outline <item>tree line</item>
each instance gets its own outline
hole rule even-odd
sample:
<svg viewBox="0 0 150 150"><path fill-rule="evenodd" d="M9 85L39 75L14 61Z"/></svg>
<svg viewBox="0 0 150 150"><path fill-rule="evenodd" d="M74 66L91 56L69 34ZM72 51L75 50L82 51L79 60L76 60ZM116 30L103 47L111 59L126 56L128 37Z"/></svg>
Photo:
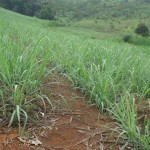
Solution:
<svg viewBox="0 0 150 150"><path fill-rule="evenodd" d="M0 0L0 6L7 9L20 13L26 15L31 16L35 16L44 19L54 19L58 17L56 16L65 16L67 12L69 14L68 12L74 9L75 8L73 8L76 3L79 3L83 1L81 0L76 0L76 2L75 2L71 0Z"/></svg>
<svg viewBox="0 0 150 150"><path fill-rule="evenodd" d="M143 10L139 10L139 7L141 7L141 3L145 3L149 4L150 0L106 0L108 1L102 0L0 0L0 6L13 11L18 12L25 15L31 16L35 16L39 18L46 19L56 19L62 17L67 17L72 19L74 18L79 19L87 17L97 18L108 19L114 17L125 17L129 18L131 14L132 16L133 17L140 16L137 11L133 11L138 9L140 13L146 13L147 11L147 14L141 14L143 16L149 16L149 10L144 12L141 11ZM136 12L137 14L134 13Z"/></svg>

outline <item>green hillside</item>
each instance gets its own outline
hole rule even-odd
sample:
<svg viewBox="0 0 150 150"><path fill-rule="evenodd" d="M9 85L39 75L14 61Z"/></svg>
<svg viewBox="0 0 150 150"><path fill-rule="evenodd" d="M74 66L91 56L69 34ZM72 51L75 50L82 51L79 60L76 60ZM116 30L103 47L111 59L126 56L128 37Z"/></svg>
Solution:
<svg viewBox="0 0 150 150"><path fill-rule="evenodd" d="M150 18L149 13L150 15L150 2L142 1L135 0L137 1L131 0L132 1L124 0L105 1L93 0L88 0L79 5L76 11L76 17L78 18L82 18L87 17L101 19L111 19L115 18L126 19L139 19Z"/></svg>
<svg viewBox="0 0 150 150"><path fill-rule="evenodd" d="M89 99L90 103L95 104L101 113L105 113L116 120L118 128L114 129L119 133L119 137L123 142L122 149L129 147L138 150L150 150L150 124L149 111L150 107L149 103L150 95L150 60L149 41L149 37L147 38L135 35L134 28L140 20L136 19L132 20L110 20L114 27L107 25L109 20L98 19L98 22L91 19L87 19L74 22L70 22L64 25L62 21L58 20L54 21L45 20L41 20L34 17L29 17L0 8L0 93L0 118L2 118L9 127L13 125L19 127L20 136L24 135L24 131L29 122L32 123L37 121L34 116L36 116L39 109L46 114L46 108L54 108L51 99L51 94L45 96L41 89L44 79L55 71L64 75L72 82L74 86L80 88L86 95ZM128 32L133 34L134 40L138 39L137 42L131 44L123 42L119 35L128 31ZM143 105L143 109L141 114L141 109L139 103ZM147 24L149 23L148 19L143 19ZM125 28L125 25L129 25L129 27ZM126 29L121 29L121 27Z"/></svg>
<svg viewBox="0 0 150 150"><path fill-rule="evenodd" d="M1 0L0 2L0 6L26 15L40 17L38 18L49 19L57 19L62 17L66 17L70 19L81 19L86 18L107 19L117 18L124 19L146 19L150 18L149 13L150 15L150 1L148 0L106 0L108 1L100 0L54 0L49 0L45 1L41 0L25 0L27 1L21 0Z"/></svg>

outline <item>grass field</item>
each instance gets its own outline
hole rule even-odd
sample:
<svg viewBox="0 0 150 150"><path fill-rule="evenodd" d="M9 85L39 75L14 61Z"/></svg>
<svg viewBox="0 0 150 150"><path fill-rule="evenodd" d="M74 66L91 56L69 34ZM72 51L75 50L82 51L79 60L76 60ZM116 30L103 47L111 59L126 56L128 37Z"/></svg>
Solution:
<svg viewBox="0 0 150 150"><path fill-rule="evenodd" d="M0 106L1 118L5 118L8 122L9 126L16 122L17 122L20 128L20 134L22 135L29 117L28 114L30 111L33 99L28 99L31 97L37 98L43 102L43 108L45 103L43 99L47 95L38 94L38 90L43 78L54 69L65 74L73 82L75 86L80 87L87 95L93 103L95 103L101 112L109 112L117 121L119 126L118 131L121 137L129 139L125 146L132 142L135 144L135 149L150 149L150 118L148 118L146 113L144 122L139 123L138 118L138 112L137 101L145 101L149 109L148 102L150 98L150 53L148 45L143 42L139 46L134 44L123 43L120 36L126 32L131 33L136 24L137 20L131 21L120 21L120 23L111 21L98 20L98 22L93 21L83 21L74 23L73 25L60 27L51 25L50 21L45 21L20 15L0 8L0 75L0 93L1 97ZM125 23L130 25L123 30ZM21 122L25 122L22 129ZM47 97L47 101L51 104L51 102ZM147 20L146 24L150 24Z"/></svg>

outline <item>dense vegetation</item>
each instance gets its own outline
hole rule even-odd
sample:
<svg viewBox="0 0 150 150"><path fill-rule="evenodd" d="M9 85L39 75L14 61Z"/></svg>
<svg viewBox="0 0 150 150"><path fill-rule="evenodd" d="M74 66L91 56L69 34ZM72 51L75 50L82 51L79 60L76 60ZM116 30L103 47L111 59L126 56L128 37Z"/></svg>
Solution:
<svg viewBox="0 0 150 150"><path fill-rule="evenodd" d="M148 17L149 9L149 0L139 1L128 0L119 1L81 0L72 1L70 0L60 0L59 6L57 0L46 3L42 1L9 0L5 1L1 0L1 6L24 14L33 16L36 15L41 18L50 19L55 19L65 17L69 18L84 19L71 23L67 22L66 26L64 22L58 21L45 21L25 16L0 8L0 61L0 117L7 121L9 126L18 123L21 136L28 121L32 121L30 114L37 111L34 101L38 101L42 102L44 107L47 102L53 107L48 96L41 93L40 88L44 77L55 68L58 71L66 75L74 84L82 89L87 94L91 101L97 105L101 112L108 111L110 115L116 119L118 126L117 130L126 143L124 148L134 142L135 149L141 149L146 150L150 149L150 120L146 118L143 123L139 122L137 106L135 103L139 100L148 105L148 100L150 97L150 58L149 44L150 38L139 36L134 33L136 27L142 20L149 27L150 23ZM129 32L133 37L128 41L137 45L124 43L119 36ZM33 11L24 11L28 8L27 4L34 7ZM129 9L134 12L128 16L124 8ZM121 20L129 17L133 20ZM147 19L138 20L137 18L143 17ZM115 11L117 15L113 15ZM49 15L45 16L46 12ZM109 10L104 8L110 8ZM138 11L134 11L138 8Z"/></svg>
<svg viewBox="0 0 150 150"><path fill-rule="evenodd" d="M88 18L106 19L115 18L120 18L124 19L129 18L149 18L150 10L150 1L148 0L111 0L107 1L101 0L0 0L0 6L26 15L32 16L36 16L40 18L47 19L57 19L61 17L66 17L70 19L79 19L87 17Z"/></svg>
<svg viewBox="0 0 150 150"><path fill-rule="evenodd" d="M135 34L136 33L140 35L145 37L149 36L149 29L145 24L141 23L142 24L139 24L135 30Z"/></svg>

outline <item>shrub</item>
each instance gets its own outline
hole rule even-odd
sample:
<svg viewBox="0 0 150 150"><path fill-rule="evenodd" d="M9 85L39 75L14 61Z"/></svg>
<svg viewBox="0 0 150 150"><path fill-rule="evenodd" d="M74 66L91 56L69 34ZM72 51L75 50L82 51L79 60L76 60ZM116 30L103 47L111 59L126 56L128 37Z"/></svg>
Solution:
<svg viewBox="0 0 150 150"><path fill-rule="evenodd" d="M55 18L56 12L52 9L50 5L43 5L43 6L36 14L37 17L41 19L43 19L54 20Z"/></svg>
<svg viewBox="0 0 150 150"><path fill-rule="evenodd" d="M130 42L132 37L131 35L127 34L123 36L123 41L126 42Z"/></svg>
<svg viewBox="0 0 150 150"><path fill-rule="evenodd" d="M145 37L148 36L149 36L149 30L148 25L147 27L144 23L140 23L142 24L139 24L135 30L135 34L136 33L140 35Z"/></svg>

